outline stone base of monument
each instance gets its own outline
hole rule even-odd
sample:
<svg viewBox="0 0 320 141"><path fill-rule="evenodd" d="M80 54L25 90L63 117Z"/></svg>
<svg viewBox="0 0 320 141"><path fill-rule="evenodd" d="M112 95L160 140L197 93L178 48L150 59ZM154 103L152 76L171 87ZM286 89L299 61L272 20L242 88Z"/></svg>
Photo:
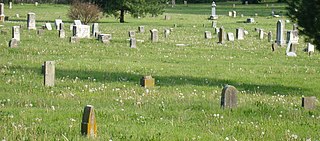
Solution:
<svg viewBox="0 0 320 141"><path fill-rule="evenodd" d="M218 18L218 16L210 16L210 18L208 19L213 20L217 20Z"/></svg>

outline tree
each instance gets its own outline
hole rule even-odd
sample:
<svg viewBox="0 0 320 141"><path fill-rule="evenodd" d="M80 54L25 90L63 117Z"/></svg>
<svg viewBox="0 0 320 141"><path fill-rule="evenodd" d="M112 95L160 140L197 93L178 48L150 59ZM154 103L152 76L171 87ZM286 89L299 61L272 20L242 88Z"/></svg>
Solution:
<svg viewBox="0 0 320 141"><path fill-rule="evenodd" d="M287 10L288 8L288 15L292 20L298 24L300 33L301 33L307 36L307 41L311 42L316 45L317 50L320 50L320 0L287 0L288 5Z"/></svg>
<svg viewBox="0 0 320 141"><path fill-rule="evenodd" d="M68 15L69 18L73 20L79 20L83 22L85 24L89 24L87 23L98 21L102 16L102 12L100 8L97 5L88 3L78 2L80 1L75 1L70 7L70 8L67 15Z"/></svg>
<svg viewBox="0 0 320 141"><path fill-rule="evenodd" d="M155 16L163 13L163 8L164 10L166 0L93 0L93 2L100 6L103 10L104 12L108 14L112 14L116 16L119 16L120 22L121 23L125 22L124 21L124 14L127 12L129 12L132 16L137 17L143 17L147 14L149 13ZM119 14L120 11L120 16Z"/></svg>

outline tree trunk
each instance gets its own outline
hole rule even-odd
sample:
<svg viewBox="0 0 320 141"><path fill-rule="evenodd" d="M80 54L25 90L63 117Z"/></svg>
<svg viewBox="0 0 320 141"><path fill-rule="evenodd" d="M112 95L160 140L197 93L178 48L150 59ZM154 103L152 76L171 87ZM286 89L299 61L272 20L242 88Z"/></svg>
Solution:
<svg viewBox="0 0 320 141"><path fill-rule="evenodd" d="M125 13L124 9L121 9L120 12L120 23L124 23L124 11Z"/></svg>

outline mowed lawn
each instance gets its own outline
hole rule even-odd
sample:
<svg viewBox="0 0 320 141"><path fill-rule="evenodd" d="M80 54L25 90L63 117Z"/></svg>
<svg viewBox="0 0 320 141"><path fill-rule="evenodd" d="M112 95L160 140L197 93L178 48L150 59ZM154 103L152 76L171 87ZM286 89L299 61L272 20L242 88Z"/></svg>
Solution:
<svg viewBox="0 0 320 141"><path fill-rule="evenodd" d="M64 5L41 4L37 7L31 4L22 4L13 5L13 9L5 8L5 15L9 17L9 21L1 24L0 48L0 140L89 140L81 135L80 130L83 109L85 105L94 105L97 120L98 134L96 140L253 140L320 140L320 113L319 106L313 110L306 110L301 107L301 97L306 96L316 96L319 100L320 66L320 58L318 50L310 56L302 50L307 46L302 35L297 48L297 57L289 57L285 55L286 46L277 48L275 52L271 52L271 44L267 39L267 34L263 40L259 39L255 28L262 28L266 33L271 31L275 41L276 23L279 19L287 20L285 13L285 5L274 3L255 5L242 5L238 2L234 9L231 2L217 3L218 27L223 26L227 32L231 32L235 34L236 28L242 27L250 33L243 40L227 41L223 44L218 44L218 38L208 19L211 13L211 4L196 4L168 6L164 14L157 17L148 16L138 19L132 18L129 14L125 15L126 23L118 23L118 19L111 17L105 17L98 22L101 33L112 34L112 39L109 45L104 44L93 38L89 39L81 39L80 43L73 44L68 41L73 32L68 28L72 22L66 15L70 6ZM60 39L56 30L49 31L45 30L44 35L37 35L36 30L27 30L26 16L28 12L36 13L37 26L38 30L47 22L53 23L55 19L61 18L65 22L66 38ZM238 107L232 110L220 108L221 91L225 84L234 85L238 90ZM41 66L44 61L55 61L56 73L55 87L44 87L43 82L43 76L41 72ZM21 25L21 40L18 48L9 48L8 44L11 38L11 27ZM135 49L129 47L128 31L137 30L140 25L145 26L146 33L136 33L136 37L139 41ZM146 75L152 75L156 81L156 87L146 89L139 85L140 78ZM150 40L150 29L157 29L159 33L159 42L153 44ZM204 38L204 31L212 31L213 39ZM237 18L228 17L228 11L237 10ZM292 30L293 23L289 19L286 23L286 30ZM272 9L282 17L279 18L270 17ZM164 38L164 29L172 29L168 38ZM251 24L245 23L246 19L252 17L256 22ZM165 15L171 16L171 20L164 20ZM188 46L176 46L183 43Z"/></svg>

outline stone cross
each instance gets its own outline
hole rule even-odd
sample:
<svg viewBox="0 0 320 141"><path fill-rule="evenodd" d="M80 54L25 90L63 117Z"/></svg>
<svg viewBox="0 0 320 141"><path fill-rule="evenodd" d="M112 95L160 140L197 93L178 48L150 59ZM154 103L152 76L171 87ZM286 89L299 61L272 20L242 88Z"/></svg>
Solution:
<svg viewBox="0 0 320 141"><path fill-rule="evenodd" d="M272 36L272 32L270 30L268 33L268 42L272 42L273 41Z"/></svg>
<svg viewBox="0 0 320 141"><path fill-rule="evenodd" d="M259 29L259 39L261 39L261 41L264 37L264 33L263 29Z"/></svg>
<svg viewBox="0 0 320 141"><path fill-rule="evenodd" d="M276 41L279 46L281 46L285 44L284 37L285 23L281 20L280 19L277 23L277 30L276 37Z"/></svg>
<svg viewBox="0 0 320 141"><path fill-rule="evenodd" d="M45 61L44 64L44 85L47 86L51 87L54 86L55 76L55 62L53 61Z"/></svg>
<svg viewBox="0 0 320 141"><path fill-rule="evenodd" d="M227 35L228 41L234 41L234 34L230 32L228 32Z"/></svg>
<svg viewBox="0 0 320 141"><path fill-rule="evenodd" d="M226 85L222 90L221 97L221 107L224 108L236 108L237 106L237 95L238 91L235 87L230 85Z"/></svg>
<svg viewBox="0 0 320 141"><path fill-rule="evenodd" d="M212 35L210 31L205 31L204 34L205 39L212 39Z"/></svg>
<svg viewBox="0 0 320 141"><path fill-rule="evenodd" d="M20 41L20 26L13 26L12 29L12 38L17 39L15 40Z"/></svg>
<svg viewBox="0 0 320 141"><path fill-rule="evenodd" d="M32 29L36 29L36 26L35 13L28 13L27 16L27 28L28 30Z"/></svg>
<svg viewBox="0 0 320 141"><path fill-rule="evenodd" d="M236 39L239 40L244 40L244 29L242 28L237 28L236 31Z"/></svg>
<svg viewBox="0 0 320 141"><path fill-rule="evenodd" d="M145 76L140 79L140 84L141 86L146 88L150 87L154 87L155 83L155 79L153 78L151 77L153 76Z"/></svg>
<svg viewBox="0 0 320 141"><path fill-rule="evenodd" d="M316 108L316 102L317 100L315 96L310 96L312 97L303 97L302 100L302 107L303 107L308 110L312 110Z"/></svg>
<svg viewBox="0 0 320 141"><path fill-rule="evenodd" d="M224 27L220 27L219 32L219 43L222 44L224 43L224 39L225 35Z"/></svg>
<svg viewBox="0 0 320 141"><path fill-rule="evenodd" d="M130 38L130 48L136 48L136 39L134 38Z"/></svg>
<svg viewBox="0 0 320 141"><path fill-rule="evenodd" d="M92 137L93 138L97 136L97 128L95 115L94 111L94 107L91 105L86 105L84 108L83 117L82 115L81 130L81 134L88 137Z"/></svg>
<svg viewBox="0 0 320 141"><path fill-rule="evenodd" d="M91 35L94 37L97 37L99 32L99 24L97 23L93 23L92 26L92 31Z"/></svg>
<svg viewBox="0 0 320 141"><path fill-rule="evenodd" d="M150 29L151 37L151 41L154 42L158 42L158 30L156 29L152 29L151 31Z"/></svg>
<svg viewBox="0 0 320 141"><path fill-rule="evenodd" d="M61 29L60 25L62 22L62 20L60 19L55 19L55 24L56 30L60 30Z"/></svg>
<svg viewBox="0 0 320 141"><path fill-rule="evenodd" d="M216 14L216 5L214 1L213 1L211 6L212 8L210 19L212 19L213 20L218 18L218 16Z"/></svg>
<svg viewBox="0 0 320 141"><path fill-rule="evenodd" d="M144 26L140 26L139 25L138 30L140 33L144 33L145 31Z"/></svg>

